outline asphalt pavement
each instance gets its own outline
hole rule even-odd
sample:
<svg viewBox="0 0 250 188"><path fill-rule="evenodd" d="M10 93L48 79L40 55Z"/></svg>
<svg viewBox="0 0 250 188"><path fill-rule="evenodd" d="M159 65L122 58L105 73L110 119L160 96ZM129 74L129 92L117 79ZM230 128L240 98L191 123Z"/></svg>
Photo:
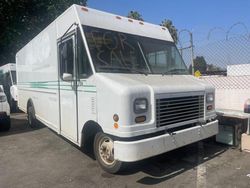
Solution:
<svg viewBox="0 0 250 188"><path fill-rule="evenodd" d="M239 149L234 149L227 146L215 143L212 139L172 151L162 155L138 162L127 164L123 172L116 175L105 173L98 165L98 164L91 156L84 153L77 147L51 130L44 126L35 130L28 127L25 114L19 113L11 115L11 120L12 126L9 132L0 132L0 188L18 187L33 188L63 187L71 188L84 187L88 188L95 187L116 187L114 188L126 187L188 187L250 187L250 153L241 152Z"/></svg>

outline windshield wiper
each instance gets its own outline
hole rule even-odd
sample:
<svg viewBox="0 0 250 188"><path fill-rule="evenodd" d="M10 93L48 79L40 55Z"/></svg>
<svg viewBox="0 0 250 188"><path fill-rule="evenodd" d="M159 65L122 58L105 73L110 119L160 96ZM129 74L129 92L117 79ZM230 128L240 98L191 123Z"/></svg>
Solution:
<svg viewBox="0 0 250 188"><path fill-rule="evenodd" d="M106 69L106 70L110 69L115 70L125 70L134 72L146 75L147 77L148 73L146 73L146 72L135 69L134 69L127 67L122 67L108 66L100 66L102 67L97 67L101 69Z"/></svg>
<svg viewBox="0 0 250 188"><path fill-rule="evenodd" d="M146 72L135 69L127 68L126 66L126 69L137 73L143 74L147 76L149 74L147 73Z"/></svg>
<svg viewBox="0 0 250 188"><path fill-rule="evenodd" d="M140 50L141 54L143 57L145 63L149 71L152 72L152 70L151 70L147 60L143 51L139 42L137 42L137 44Z"/></svg>
<svg viewBox="0 0 250 188"><path fill-rule="evenodd" d="M173 75L173 73L178 73L178 71L187 72L186 69L174 68L175 69L170 69L165 72L162 73L162 75Z"/></svg>

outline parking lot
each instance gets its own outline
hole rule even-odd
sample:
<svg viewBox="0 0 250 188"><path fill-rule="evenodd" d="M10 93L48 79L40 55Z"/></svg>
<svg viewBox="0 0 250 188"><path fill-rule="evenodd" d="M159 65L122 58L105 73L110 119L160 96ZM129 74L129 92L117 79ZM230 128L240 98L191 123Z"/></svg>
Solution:
<svg viewBox="0 0 250 188"><path fill-rule="evenodd" d="M0 187L6 188L9 187L145 187L149 186L158 187L250 187L250 165L250 154L241 152L237 149L233 149L223 145L216 144L210 140L203 143L196 144L152 158L128 165L124 171L117 175L112 175L101 170L96 161L76 147L46 127L34 130L27 127L27 121L25 114L15 114L11 116L12 126L10 132L0 132Z"/></svg>

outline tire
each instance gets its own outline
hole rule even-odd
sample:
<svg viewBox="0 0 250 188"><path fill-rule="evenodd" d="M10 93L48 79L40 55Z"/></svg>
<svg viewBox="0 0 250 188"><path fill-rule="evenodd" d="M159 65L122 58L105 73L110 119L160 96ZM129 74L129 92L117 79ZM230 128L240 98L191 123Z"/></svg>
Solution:
<svg viewBox="0 0 250 188"><path fill-rule="evenodd" d="M38 124L37 120L35 116L35 111L33 105L29 105L27 111L28 125L32 128L38 128Z"/></svg>
<svg viewBox="0 0 250 188"><path fill-rule="evenodd" d="M6 120L5 120L3 125L2 128L3 131L9 131L11 126L11 124L10 117L7 117Z"/></svg>
<svg viewBox="0 0 250 188"><path fill-rule="evenodd" d="M104 170L109 173L115 174L116 173L120 171L122 167L123 162L114 159L114 155L113 141L109 136L101 132L99 132L95 135L94 144L94 151L95 157L102 168Z"/></svg>

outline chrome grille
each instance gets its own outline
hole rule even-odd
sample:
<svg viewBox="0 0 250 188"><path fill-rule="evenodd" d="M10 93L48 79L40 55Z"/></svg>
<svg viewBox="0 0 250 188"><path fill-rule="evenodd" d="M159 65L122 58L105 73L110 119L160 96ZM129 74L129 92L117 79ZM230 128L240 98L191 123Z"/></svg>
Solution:
<svg viewBox="0 0 250 188"><path fill-rule="evenodd" d="M204 98L203 94L198 96L177 97L169 98L157 99L156 102L156 114L157 126L165 126L177 123L193 120L199 119L204 117Z"/></svg>

